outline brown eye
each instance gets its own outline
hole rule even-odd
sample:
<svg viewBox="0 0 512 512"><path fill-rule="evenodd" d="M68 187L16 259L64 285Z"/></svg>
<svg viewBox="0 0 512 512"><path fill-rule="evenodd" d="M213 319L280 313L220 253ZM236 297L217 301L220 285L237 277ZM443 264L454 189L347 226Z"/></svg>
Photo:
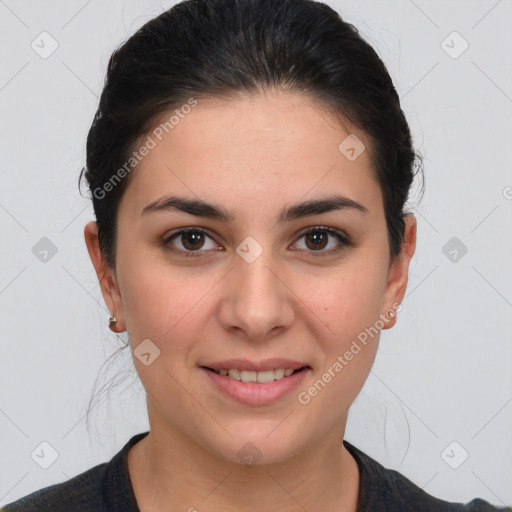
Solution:
<svg viewBox="0 0 512 512"><path fill-rule="evenodd" d="M353 245L349 237L337 230L326 227L316 227L303 233L299 239L300 240L304 239L304 245L306 246L299 249L304 249L309 252L315 252L320 253L317 255L328 255L342 250L344 247Z"/></svg>
<svg viewBox="0 0 512 512"><path fill-rule="evenodd" d="M201 248L204 243L205 234L197 232L186 232L181 234L181 240L184 247L189 250L196 250Z"/></svg>
<svg viewBox="0 0 512 512"><path fill-rule="evenodd" d="M195 252L199 256L208 250L217 249L218 247L210 236L205 231L200 228L190 228L180 230L163 239L164 246L168 247L172 252L180 253L185 256L196 256ZM210 242L208 247L208 241Z"/></svg>
<svg viewBox="0 0 512 512"><path fill-rule="evenodd" d="M310 232L305 235L306 244L308 248L313 250L317 250L325 248L328 242L328 235L324 232Z"/></svg>

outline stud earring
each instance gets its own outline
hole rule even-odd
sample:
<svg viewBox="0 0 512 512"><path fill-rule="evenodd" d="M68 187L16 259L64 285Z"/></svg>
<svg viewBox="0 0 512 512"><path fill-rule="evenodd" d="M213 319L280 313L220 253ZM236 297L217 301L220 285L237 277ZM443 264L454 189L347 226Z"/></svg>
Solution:
<svg viewBox="0 0 512 512"><path fill-rule="evenodd" d="M113 315L111 315L109 319L109 328L114 332L116 332L114 328L114 327L117 322L117 318Z"/></svg>

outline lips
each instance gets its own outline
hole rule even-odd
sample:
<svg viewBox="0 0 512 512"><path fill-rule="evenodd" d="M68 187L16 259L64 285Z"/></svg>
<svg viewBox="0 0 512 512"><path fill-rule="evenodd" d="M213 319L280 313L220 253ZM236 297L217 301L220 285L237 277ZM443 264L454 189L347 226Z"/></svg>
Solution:
<svg viewBox="0 0 512 512"><path fill-rule="evenodd" d="M204 366L199 369L218 392L240 403L251 406L259 406L268 405L288 395L302 383L308 376L311 370L310 366L303 366L301 370L296 370L289 375L276 380L264 378L262 383L260 378L257 382L252 381L247 382L233 378L230 376L224 376ZM250 377L249 374L258 372L251 370L242 370L241 374ZM263 370L262 373L258 373L258 377L271 372ZM227 363L233 364L233 360L221 362L222 366Z"/></svg>

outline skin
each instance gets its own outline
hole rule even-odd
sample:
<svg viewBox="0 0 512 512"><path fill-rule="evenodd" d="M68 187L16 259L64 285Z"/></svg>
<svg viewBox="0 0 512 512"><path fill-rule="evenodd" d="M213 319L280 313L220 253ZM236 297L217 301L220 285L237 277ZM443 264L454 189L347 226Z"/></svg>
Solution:
<svg viewBox="0 0 512 512"><path fill-rule="evenodd" d="M118 331L128 331L132 350L147 337L160 349L160 356L147 367L135 356L134 363L146 391L150 434L129 451L129 472L140 509L144 512L160 510L240 511L355 511L359 489L358 465L342 443L349 408L363 386L375 359L380 332L307 404L300 404L296 394L309 388L349 348L358 335L403 300L407 284L409 262L415 251L417 222L411 213L406 218L405 242L399 259L391 265L381 190L374 176L365 133L343 127L313 100L287 92L274 91L230 100L202 99L137 166L119 206L116 269L108 267L99 248L95 221L85 226L85 240L108 308L118 319ZM289 357L312 366L300 388L269 405L249 406L235 401L215 389L198 364L241 356L256 361L272 357ZM228 209L235 218L230 224L175 211L140 214L145 205L170 194L200 199ZM347 209L314 215L279 225L274 221L283 207L302 201L330 196L336 191L366 206L368 213ZM345 231L357 245L343 247L332 234L313 242L301 232L319 225ZM160 240L183 227L203 227L209 235L192 246L179 236L165 247ZM337 148L350 132L356 134L368 149L351 162ZM250 265L236 253L236 247L249 235L263 247L263 253ZM253 466L245 466L236 454L248 442L256 446L262 456ZM383 328L392 328L397 316L388 318ZM336 246L341 248L337 253L321 256ZM195 257L183 256L188 247Z"/></svg>

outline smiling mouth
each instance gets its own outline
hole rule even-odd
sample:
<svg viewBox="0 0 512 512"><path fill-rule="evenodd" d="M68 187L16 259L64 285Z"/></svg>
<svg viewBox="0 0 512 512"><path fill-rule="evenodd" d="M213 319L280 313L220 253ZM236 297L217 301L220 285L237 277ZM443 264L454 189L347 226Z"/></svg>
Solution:
<svg viewBox="0 0 512 512"><path fill-rule="evenodd" d="M297 369L291 369L281 368L257 372L258 371L253 371L234 369L222 369L218 370L203 366L206 369L224 377L243 382L265 383L269 383L277 380L281 380L286 378L293 374L301 372L311 368L307 365Z"/></svg>

